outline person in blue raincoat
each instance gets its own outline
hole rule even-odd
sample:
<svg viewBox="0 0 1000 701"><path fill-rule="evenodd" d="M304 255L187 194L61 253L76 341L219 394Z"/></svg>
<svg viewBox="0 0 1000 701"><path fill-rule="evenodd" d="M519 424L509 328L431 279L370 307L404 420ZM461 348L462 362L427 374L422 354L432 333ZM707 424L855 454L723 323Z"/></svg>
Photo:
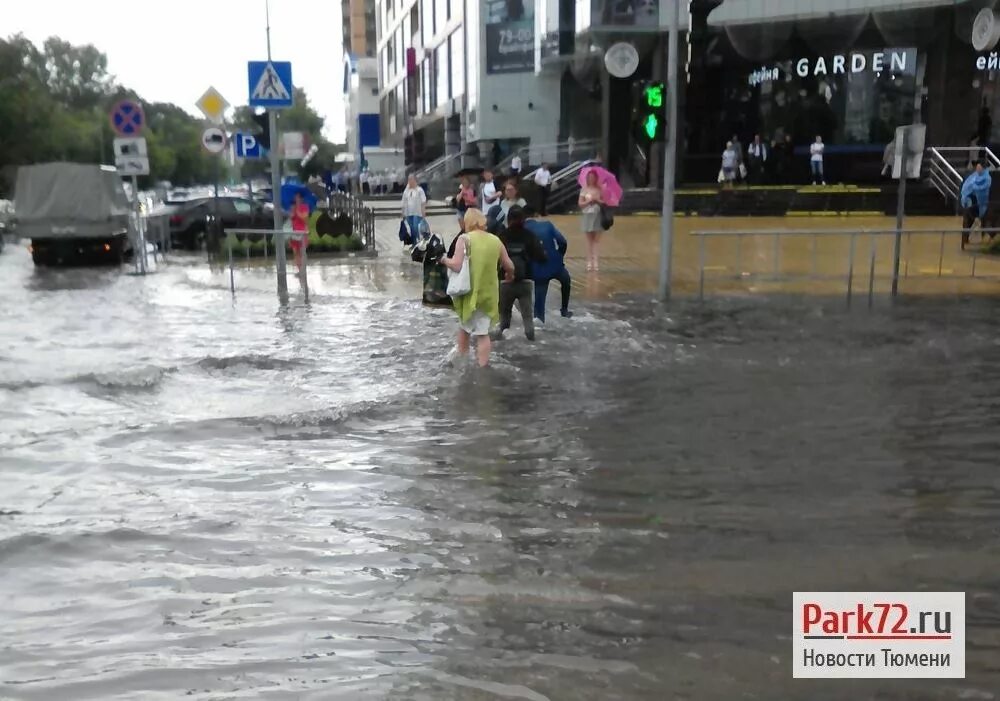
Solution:
<svg viewBox="0 0 1000 701"><path fill-rule="evenodd" d="M963 251L969 242L971 228L977 218L980 220L981 226L986 227L986 218L989 205L992 180L990 173L985 169L982 162L976 162L975 169L966 179L961 188L961 204L964 211L963 222L962 245Z"/></svg>

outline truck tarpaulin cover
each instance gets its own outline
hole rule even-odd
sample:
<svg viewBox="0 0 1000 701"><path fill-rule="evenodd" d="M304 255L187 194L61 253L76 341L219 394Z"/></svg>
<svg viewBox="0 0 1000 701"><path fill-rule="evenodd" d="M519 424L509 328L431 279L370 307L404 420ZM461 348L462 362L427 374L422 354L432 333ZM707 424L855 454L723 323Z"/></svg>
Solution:
<svg viewBox="0 0 1000 701"><path fill-rule="evenodd" d="M104 168L100 166L70 163L51 163L19 167L15 195L15 204L18 222L30 222L34 220L67 221L83 223L104 222L117 217L127 217L129 213L129 204L117 172L112 168Z"/></svg>

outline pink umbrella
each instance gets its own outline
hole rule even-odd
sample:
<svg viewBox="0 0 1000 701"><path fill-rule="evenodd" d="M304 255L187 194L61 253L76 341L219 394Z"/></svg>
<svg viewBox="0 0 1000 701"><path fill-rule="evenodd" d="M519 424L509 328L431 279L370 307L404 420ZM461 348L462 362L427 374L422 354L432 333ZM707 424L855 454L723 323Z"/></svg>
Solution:
<svg viewBox="0 0 1000 701"><path fill-rule="evenodd" d="M619 184L615 175L603 167L595 165L583 167L580 172L578 180L581 187L585 186L588 176L592 172L597 174L598 184L601 189L605 203L609 206L618 206L622 198L623 194L622 188Z"/></svg>

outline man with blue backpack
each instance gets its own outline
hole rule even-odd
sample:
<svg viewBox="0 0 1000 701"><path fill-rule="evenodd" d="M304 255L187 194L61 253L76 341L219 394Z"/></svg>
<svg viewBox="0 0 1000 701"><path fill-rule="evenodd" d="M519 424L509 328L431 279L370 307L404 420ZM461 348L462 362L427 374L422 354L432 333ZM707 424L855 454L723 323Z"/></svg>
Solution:
<svg viewBox="0 0 1000 701"><path fill-rule="evenodd" d="M571 286L570 275L564 264L564 258L567 248L567 240L550 221L531 218L523 226L539 240L546 255L545 261L532 264L532 274L534 285L534 316L541 322L545 322L545 306L549 282L556 279L560 282L562 295L560 312L563 317L570 318L573 314L568 308Z"/></svg>

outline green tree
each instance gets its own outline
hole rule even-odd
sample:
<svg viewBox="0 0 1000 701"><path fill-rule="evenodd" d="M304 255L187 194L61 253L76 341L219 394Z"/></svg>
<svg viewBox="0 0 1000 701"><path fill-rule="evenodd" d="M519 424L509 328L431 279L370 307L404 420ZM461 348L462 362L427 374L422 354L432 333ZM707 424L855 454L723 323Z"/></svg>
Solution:
<svg viewBox="0 0 1000 701"><path fill-rule="evenodd" d="M5 168L0 175L0 194L7 194L17 165L58 160L98 163L111 162L113 134L107 116L116 101L125 98L141 99L132 91L116 83L108 72L107 57L92 45L75 46L57 37L50 37L40 49L22 35L14 35L0 41L0 163ZM167 179L178 184L189 185L210 182L213 170L212 158L201 149L201 122L173 104L144 103L148 125L145 134L151 162L151 181Z"/></svg>

